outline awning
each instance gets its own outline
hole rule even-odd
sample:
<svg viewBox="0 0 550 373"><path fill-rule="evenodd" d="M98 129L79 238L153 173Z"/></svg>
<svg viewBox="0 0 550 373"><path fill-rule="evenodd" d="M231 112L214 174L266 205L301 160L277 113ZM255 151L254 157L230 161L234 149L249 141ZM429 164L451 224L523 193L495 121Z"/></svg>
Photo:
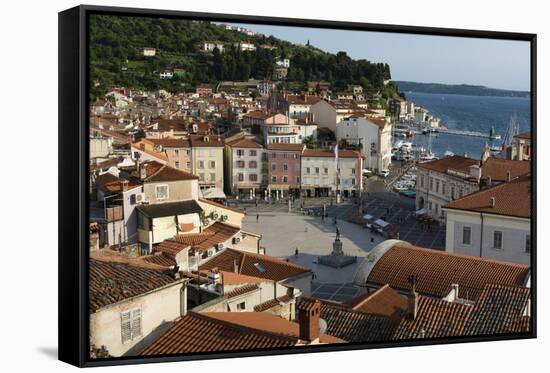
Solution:
<svg viewBox="0 0 550 373"><path fill-rule="evenodd" d="M379 219L378 219L374 221L374 225L375 224L381 227L381 228L385 228L385 227L389 226L389 223L383 220Z"/></svg>
<svg viewBox="0 0 550 373"><path fill-rule="evenodd" d="M375 217L369 214L367 214L363 216L363 219L370 221L371 220Z"/></svg>
<svg viewBox="0 0 550 373"><path fill-rule="evenodd" d="M209 199L225 199L226 197L225 193L219 188L209 188L201 190L202 198Z"/></svg>

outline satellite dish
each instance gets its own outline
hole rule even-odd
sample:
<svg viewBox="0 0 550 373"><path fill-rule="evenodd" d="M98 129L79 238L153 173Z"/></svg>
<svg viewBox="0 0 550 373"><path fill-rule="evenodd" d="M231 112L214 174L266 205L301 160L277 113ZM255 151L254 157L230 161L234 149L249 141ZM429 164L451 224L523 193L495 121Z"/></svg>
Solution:
<svg viewBox="0 0 550 373"><path fill-rule="evenodd" d="M328 327L327 323L324 319L320 318L319 319L319 333L320 335L325 334Z"/></svg>

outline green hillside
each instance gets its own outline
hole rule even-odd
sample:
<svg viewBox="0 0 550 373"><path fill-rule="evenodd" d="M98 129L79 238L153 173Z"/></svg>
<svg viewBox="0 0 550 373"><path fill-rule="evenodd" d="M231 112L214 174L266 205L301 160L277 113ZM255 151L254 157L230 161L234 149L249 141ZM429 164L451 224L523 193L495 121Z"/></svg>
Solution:
<svg viewBox="0 0 550 373"><path fill-rule="evenodd" d="M260 35L250 36L240 32L228 30L223 26L206 22L166 19L93 15L90 19L90 55L91 79L100 81L101 85L93 89L92 96L104 95L106 87L116 85L149 90L164 89L175 92L189 90L200 84L214 84L223 80L272 79L276 58L291 58L286 84L292 83L292 87L303 87L307 81L323 80L331 82L334 91L345 89L348 84L361 84L369 94L379 93L384 99L397 95L397 87L392 83L384 86L384 80L391 80L390 67L386 64L352 59L344 52L333 54L324 52L310 45L295 45L277 38ZM212 53L201 52L202 42L214 40L223 41L227 46L223 54L216 50ZM240 41L249 41L257 46L265 44L276 48L272 49L258 48L254 51L242 52L231 44ZM158 73L164 69L179 69L179 74L170 80L160 80ZM157 52L155 57L142 57L139 52L142 47L154 47Z"/></svg>

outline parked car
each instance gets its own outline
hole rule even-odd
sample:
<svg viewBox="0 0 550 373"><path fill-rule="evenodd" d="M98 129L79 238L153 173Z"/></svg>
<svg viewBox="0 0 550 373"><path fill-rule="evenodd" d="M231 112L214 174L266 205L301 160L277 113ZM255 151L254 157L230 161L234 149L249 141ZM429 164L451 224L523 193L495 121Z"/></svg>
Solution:
<svg viewBox="0 0 550 373"><path fill-rule="evenodd" d="M389 170L381 170L378 175L381 177L386 178L389 174Z"/></svg>

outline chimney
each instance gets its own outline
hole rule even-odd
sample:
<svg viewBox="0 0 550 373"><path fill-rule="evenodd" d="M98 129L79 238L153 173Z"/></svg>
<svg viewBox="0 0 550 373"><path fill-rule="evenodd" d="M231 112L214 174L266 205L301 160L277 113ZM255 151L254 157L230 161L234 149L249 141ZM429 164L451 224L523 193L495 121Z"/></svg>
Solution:
<svg viewBox="0 0 550 373"><path fill-rule="evenodd" d="M121 185L121 189L123 193L124 192L128 191L128 186L129 184L128 180L122 180L120 181Z"/></svg>
<svg viewBox="0 0 550 373"><path fill-rule="evenodd" d="M408 275L408 281L411 286L411 292L407 296L408 303L407 312L407 317L411 320L415 320L418 312L418 294L415 290L416 284L418 280L417 275Z"/></svg>
<svg viewBox="0 0 550 373"><path fill-rule="evenodd" d="M237 265L237 260L238 259L234 258L233 263L233 271L234 273L238 273L239 272L238 263Z"/></svg>
<svg viewBox="0 0 550 373"><path fill-rule="evenodd" d="M490 207L493 208L495 207L496 202L495 197L491 197L490 200Z"/></svg>
<svg viewBox="0 0 550 373"><path fill-rule="evenodd" d="M304 341L311 342L318 340L319 336L320 303L318 300L303 300L303 298L298 306L299 326L299 338Z"/></svg>
<svg viewBox="0 0 550 373"><path fill-rule="evenodd" d="M141 164L139 168L139 176L140 180L143 180L147 178L146 164Z"/></svg>
<svg viewBox="0 0 550 373"><path fill-rule="evenodd" d="M451 291L450 295L451 295L447 300L450 302L454 302L459 299L459 284L453 283L455 284L451 284Z"/></svg>
<svg viewBox="0 0 550 373"><path fill-rule="evenodd" d="M479 179L480 181L482 171L480 166L478 165L473 165L471 166L470 167L470 177L474 178L475 180L479 182Z"/></svg>
<svg viewBox="0 0 550 373"><path fill-rule="evenodd" d="M507 173L507 182L510 182L511 180L511 171L508 170Z"/></svg>

